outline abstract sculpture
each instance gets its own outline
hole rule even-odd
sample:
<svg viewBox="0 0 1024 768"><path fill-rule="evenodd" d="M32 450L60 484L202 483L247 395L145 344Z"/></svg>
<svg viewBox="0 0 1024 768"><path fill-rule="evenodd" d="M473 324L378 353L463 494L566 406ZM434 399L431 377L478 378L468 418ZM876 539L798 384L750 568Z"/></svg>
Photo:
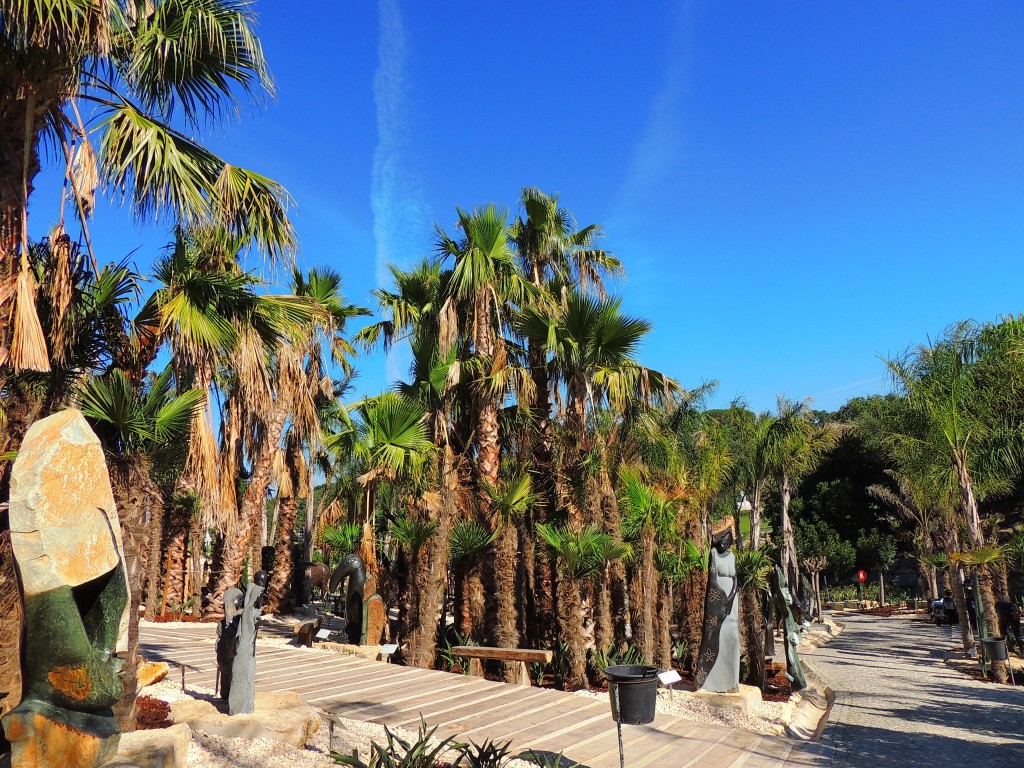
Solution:
<svg viewBox="0 0 1024 768"><path fill-rule="evenodd" d="M379 643L383 633L386 615L382 598L376 592L376 578L367 572L362 558L357 554L350 554L343 558L331 576L328 591L331 595L339 588L344 580L348 579L346 594L345 629L348 642L354 645L375 645Z"/></svg>
<svg viewBox="0 0 1024 768"><path fill-rule="evenodd" d="M733 535L730 529L713 537L709 563L702 638L695 677L703 690L722 693L739 690L740 648L737 595L738 583L735 555L729 549L733 542Z"/></svg>
<svg viewBox="0 0 1024 768"><path fill-rule="evenodd" d="M218 626L217 659L220 676L220 692L222 700L227 702L229 715L253 713L255 704L255 643L258 631L259 616L264 599L264 592L268 578L267 571L259 571L244 592L236 587L226 591L224 601L224 618Z"/></svg>
<svg viewBox="0 0 1024 768"><path fill-rule="evenodd" d="M771 581L771 587L775 614L783 620L786 658L787 675L793 691L803 690L806 686L806 682L797 651L801 636L799 626L793 614L794 601L789 589L785 572L777 565Z"/></svg>
<svg viewBox="0 0 1024 768"><path fill-rule="evenodd" d="M11 473L9 513L12 548L22 587L25 632L22 650L22 700L3 717L3 727L12 749L13 768L92 768L115 756L120 734L111 707L122 698L121 660L115 654L127 650L128 590L120 527L101 444L79 411L70 409L36 422L27 432Z"/></svg>

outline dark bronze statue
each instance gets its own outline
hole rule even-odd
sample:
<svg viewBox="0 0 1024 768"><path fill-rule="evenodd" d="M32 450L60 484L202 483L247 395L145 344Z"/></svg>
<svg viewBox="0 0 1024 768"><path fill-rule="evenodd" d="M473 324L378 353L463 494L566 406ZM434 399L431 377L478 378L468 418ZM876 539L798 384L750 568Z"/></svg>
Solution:
<svg viewBox="0 0 1024 768"><path fill-rule="evenodd" d="M793 613L794 600L790 592L785 572L777 565L774 574L771 579L771 587L775 615L783 620L787 673L787 677L791 683L792 690L797 691L806 688L806 682L797 651L801 636L799 627Z"/></svg>
<svg viewBox="0 0 1024 768"><path fill-rule="evenodd" d="M268 579L267 571L259 571L244 592L236 587L225 592L225 616L218 626L217 659L220 675L220 693L222 700L227 702L229 715L246 714L254 711L255 681L255 642L257 637L260 611L265 600L265 589Z"/></svg>
<svg viewBox="0 0 1024 768"><path fill-rule="evenodd" d="M1024 642L1021 631L1021 615L1019 607L1010 599L999 599L995 605L999 627L999 634L1005 638L1010 648L1014 644L1010 641L1015 641L1018 653L1024 654Z"/></svg>
<svg viewBox="0 0 1024 768"><path fill-rule="evenodd" d="M737 691L739 687L740 649L737 596L738 582L735 555L729 550L734 540L730 529L713 537L709 563L702 638L695 676L703 690L723 693Z"/></svg>
<svg viewBox="0 0 1024 768"><path fill-rule="evenodd" d="M348 579L346 594L345 625L345 631L349 643L356 645L361 643L363 632L363 611L364 591L366 586L367 574L363 561L358 554L350 554L343 558L331 576L328 590L330 594L336 592L346 578Z"/></svg>

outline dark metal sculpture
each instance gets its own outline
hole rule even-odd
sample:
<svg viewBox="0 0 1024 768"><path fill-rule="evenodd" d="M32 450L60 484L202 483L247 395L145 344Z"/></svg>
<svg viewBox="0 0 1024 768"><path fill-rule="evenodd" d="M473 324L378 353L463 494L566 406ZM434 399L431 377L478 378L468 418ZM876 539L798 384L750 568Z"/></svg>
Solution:
<svg viewBox="0 0 1024 768"><path fill-rule="evenodd" d="M731 692L739 689L740 649L737 596L738 592L738 580L735 557L730 550L733 540L731 528L713 537L708 570L708 584L706 592L702 638L695 676L702 689L715 692Z"/></svg>
<svg viewBox="0 0 1024 768"><path fill-rule="evenodd" d="M777 565L771 580L771 588L774 605L775 615L783 619L787 673L787 677L791 683L792 690L797 691L806 688L806 682L797 651L801 636L799 626L793 614L794 600L790 592L785 572Z"/></svg>
<svg viewBox="0 0 1024 768"><path fill-rule="evenodd" d="M348 581L346 596L345 627L348 643L356 645L360 644L363 632L363 609L364 591L366 586L367 574L363 561L358 554L350 554L343 558L331 576L328 590L331 595L336 591L347 577Z"/></svg>
<svg viewBox="0 0 1024 768"><path fill-rule="evenodd" d="M1024 640L1022 640L1021 623L1021 613L1019 607L1010 599L999 599L995 605L999 627L999 634L1008 640L1012 638L1016 643L1018 653L1024 654Z"/></svg>
<svg viewBox="0 0 1024 768"><path fill-rule="evenodd" d="M218 639L216 650L220 679L220 693L222 700L227 702L229 715L250 713L254 711L255 681L255 643L258 632L260 610L265 600L265 589L268 579L267 571L259 571L244 592L237 588L230 588L225 594L225 615L218 627Z"/></svg>

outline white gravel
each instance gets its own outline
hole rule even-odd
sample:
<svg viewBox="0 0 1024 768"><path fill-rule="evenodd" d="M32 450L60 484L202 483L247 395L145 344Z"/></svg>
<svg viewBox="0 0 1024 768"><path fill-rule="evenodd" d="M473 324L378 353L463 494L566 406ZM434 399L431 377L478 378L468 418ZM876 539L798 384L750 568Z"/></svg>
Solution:
<svg viewBox="0 0 1024 768"><path fill-rule="evenodd" d="M702 723L739 728L763 735L782 734L788 716L791 715L793 705L788 702L773 702L763 701L752 706L750 715L744 715L741 711L727 708L712 707L707 702L684 691L678 690L673 691L671 697L668 690L660 689L655 709L658 713ZM576 695L608 701L608 692L579 690Z"/></svg>

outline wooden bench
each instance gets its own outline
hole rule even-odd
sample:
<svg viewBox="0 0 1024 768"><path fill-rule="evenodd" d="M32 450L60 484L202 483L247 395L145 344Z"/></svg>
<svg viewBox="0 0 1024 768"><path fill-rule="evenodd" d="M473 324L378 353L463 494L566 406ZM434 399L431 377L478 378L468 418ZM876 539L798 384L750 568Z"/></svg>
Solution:
<svg viewBox="0 0 1024 768"><path fill-rule="evenodd" d="M483 677L483 670L481 660L493 660L518 663L517 683L526 686L531 686L528 664L533 663L549 664L553 658L553 652L549 650L485 647L481 646L459 646L451 648L451 654L470 659L470 674L479 677Z"/></svg>
<svg viewBox="0 0 1024 768"><path fill-rule="evenodd" d="M302 622L294 625L293 631L297 638L298 643L307 647L312 647L313 640L321 627L321 620L318 616L318 618Z"/></svg>

